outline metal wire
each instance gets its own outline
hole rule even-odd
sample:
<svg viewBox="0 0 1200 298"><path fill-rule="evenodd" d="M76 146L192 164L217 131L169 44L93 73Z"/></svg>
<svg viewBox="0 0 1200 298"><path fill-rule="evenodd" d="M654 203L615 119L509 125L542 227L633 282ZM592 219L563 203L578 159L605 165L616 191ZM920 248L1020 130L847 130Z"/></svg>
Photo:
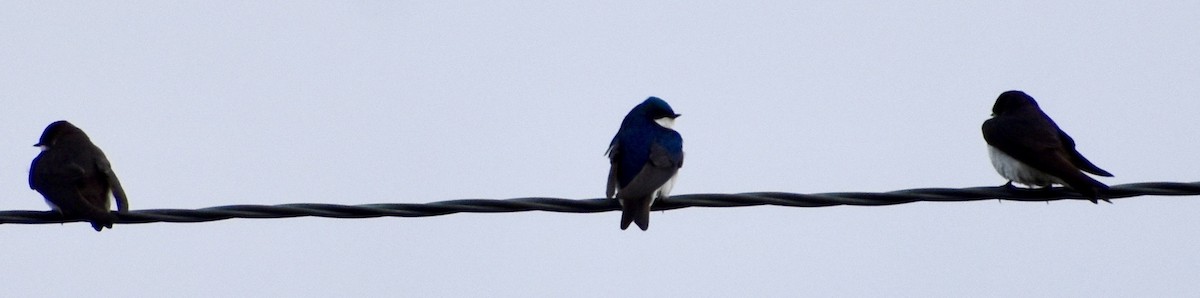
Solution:
<svg viewBox="0 0 1200 298"><path fill-rule="evenodd" d="M236 218L285 218L309 216L335 218L414 217L436 216L457 213L489 213L535 211L575 213L592 213L619 210L619 204L613 199L586 199L580 200L540 197L531 197L501 200L481 199L452 200L419 204L391 204L342 205L330 204L234 205L195 209L149 209L118 213L116 223L128 224L135 223L172 222L182 223L215 221ZM858 192L803 194L776 192L762 192L731 194L688 194L672 196L654 204L653 210L669 210L690 207L734 207L766 205L796 207L820 207L841 205L870 206L892 205L923 201L940 202L955 202L997 199L1016 201L1051 201L1068 199L1087 200L1075 192L1061 188L1031 190L1002 187L975 187L962 189L942 188L911 189L880 193ZM1147 182L1112 186L1102 197L1114 199L1142 196L1189 196L1200 195L1200 182L1181 183L1169 182ZM56 212L48 211L0 211L0 224L44 224L84 221L76 218L64 218Z"/></svg>

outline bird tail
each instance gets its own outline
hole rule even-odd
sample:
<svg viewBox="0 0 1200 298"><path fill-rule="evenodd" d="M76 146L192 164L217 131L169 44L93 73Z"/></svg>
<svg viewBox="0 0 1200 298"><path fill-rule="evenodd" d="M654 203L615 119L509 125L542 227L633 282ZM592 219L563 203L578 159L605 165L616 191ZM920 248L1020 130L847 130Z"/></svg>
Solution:
<svg viewBox="0 0 1200 298"><path fill-rule="evenodd" d="M108 212L98 213L90 214L87 218L90 223L94 229L98 232L105 228L111 229L115 220L115 216Z"/></svg>
<svg viewBox="0 0 1200 298"><path fill-rule="evenodd" d="M1078 173L1068 181L1065 181L1070 187L1086 197L1094 204L1098 204L1098 200L1102 200L1111 204L1111 201L1106 198L1099 197L1110 188L1108 186L1082 173Z"/></svg>
<svg viewBox="0 0 1200 298"><path fill-rule="evenodd" d="M1098 167L1088 160L1081 154L1077 151L1073 151L1070 157L1071 163L1083 171L1094 174L1100 176L1109 177L1113 177L1112 174Z"/></svg>
<svg viewBox="0 0 1200 298"><path fill-rule="evenodd" d="M631 200L622 205L621 229L626 230L630 225L632 223L636 224L641 230L645 231L648 229L652 200L649 198L643 198L640 200Z"/></svg>

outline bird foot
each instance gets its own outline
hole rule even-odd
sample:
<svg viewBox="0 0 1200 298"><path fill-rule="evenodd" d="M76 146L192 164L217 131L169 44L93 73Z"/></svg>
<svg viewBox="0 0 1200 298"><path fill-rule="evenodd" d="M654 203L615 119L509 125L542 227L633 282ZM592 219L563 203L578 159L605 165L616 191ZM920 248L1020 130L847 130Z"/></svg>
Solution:
<svg viewBox="0 0 1200 298"><path fill-rule="evenodd" d="M1019 189L1018 187L1014 185L1012 180L1009 180L1009 181L999 187L1001 187L1010 190L1015 190Z"/></svg>

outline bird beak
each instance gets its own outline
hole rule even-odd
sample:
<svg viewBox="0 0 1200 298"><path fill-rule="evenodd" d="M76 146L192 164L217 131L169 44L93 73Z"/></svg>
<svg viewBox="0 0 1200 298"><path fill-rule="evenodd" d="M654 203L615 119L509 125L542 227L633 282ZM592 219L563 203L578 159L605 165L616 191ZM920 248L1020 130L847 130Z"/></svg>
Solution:
<svg viewBox="0 0 1200 298"><path fill-rule="evenodd" d="M669 118L672 118L673 119L681 116L681 114L674 114L674 115Z"/></svg>

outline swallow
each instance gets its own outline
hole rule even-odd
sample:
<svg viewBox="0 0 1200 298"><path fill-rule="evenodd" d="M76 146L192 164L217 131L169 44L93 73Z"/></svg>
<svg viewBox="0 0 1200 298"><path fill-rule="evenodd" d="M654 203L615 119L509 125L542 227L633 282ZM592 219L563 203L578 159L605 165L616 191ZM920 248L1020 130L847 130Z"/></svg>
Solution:
<svg viewBox="0 0 1200 298"><path fill-rule="evenodd" d="M1059 128L1053 120L1040 109L1036 101L1024 92L1015 90L1004 92L998 97L993 107L993 116L982 124L983 137L988 145L989 156L993 166L1000 175L1009 180L1004 186L1011 187L1013 182L1038 187L1049 187L1055 184L1065 185L1078 192L1094 203L1099 199L1111 203L1108 199L1098 197L1099 194L1107 190L1108 186L1083 173L1085 172L1100 176L1109 177L1113 175L1095 165L1076 150L1076 143L1070 136Z"/></svg>
<svg viewBox="0 0 1200 298"><path fill-rule="evenodd" d="M90 222L95 231L100 231L104 228L111 228L117 217L110 212L111 207L109 197L110 192L115 199L120 214L128 211L128 202L125 193L106 156L89 138L82 130L66 121L57 121L46 127L36 145L43 150L32 161L29 178L30 188L40 193L51 208L67 218L83 218Z"/></svg>
<svg viewBox="0 0 1200 298"><path fill-rule="evenodd" d="M667 198L674 184L676 176L683 163L682 139L680 134L671 128L675 119L681 115L675 113L668 103L657 97L649 97L630 111L624 118L618 131L612 140L606 153L610 161L610 168L607 181L606 198L616 198L621 205L622 211L620 227L624 231L633 222L643 231L648 229L651 206L658 199Z"/></svg>

